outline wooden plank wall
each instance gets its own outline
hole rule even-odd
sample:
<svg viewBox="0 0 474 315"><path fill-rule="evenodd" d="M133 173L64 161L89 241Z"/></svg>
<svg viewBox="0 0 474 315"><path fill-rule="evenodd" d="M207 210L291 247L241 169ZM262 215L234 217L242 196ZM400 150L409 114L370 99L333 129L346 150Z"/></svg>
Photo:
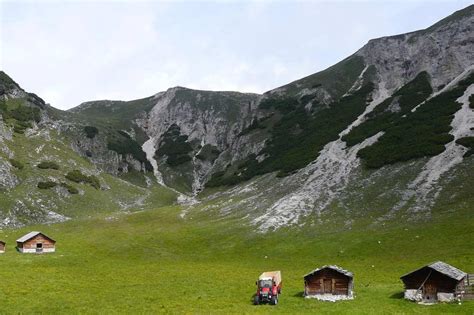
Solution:
<svg viewBox="0 0 474 315"><path fill-rule="evenodd" d="M405 285L405 289L419 289L422 284L426 286L436 287L438 292L450 292L454 293L457 285L457 281L438 272L434 270L430 270L429 268L424 268L406 276L402 279Z"/></svg>
<svg viewBox="0 0 474 315"><path fill-rule="evenodd" d="M323 270L319 272L314 275L308 276L305 280L305 291L307 295L321 294L325 294L325 287L324 283L326 279L326 281L330 281L330 286L328 282L328 286L330 287L330 292L326 292L326 293L338 295L347 295L349 288L350 278L344 275L332 270L328 269L329 270Z"/></svg>
<svg viewBox="0 0 474 315"><path fill-rule="evenodd" d="M28 249L32 249L36 248L36 244L38 243L42 243L43 244L43 248L54 248L55 244L49 239L40 234L33 238L23 243L23 248Z"/></svg>

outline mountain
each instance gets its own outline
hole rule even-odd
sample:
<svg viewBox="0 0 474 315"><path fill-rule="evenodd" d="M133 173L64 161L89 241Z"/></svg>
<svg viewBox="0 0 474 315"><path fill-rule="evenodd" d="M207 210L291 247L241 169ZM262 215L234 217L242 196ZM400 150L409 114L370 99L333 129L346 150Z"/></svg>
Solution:
<svg viewBox="0 0 474 315"><path fill-rule="evenodd" d="M429 220L441 212L457 213L473 202L474 179L469 174L474 164L472 153L474 149L474 6L470 5L424 30L370 40L364 47L332 67L260 95L247 93L202 91L178 87L141 99L127 102L106 100L87 102L65 112L54 109L37 96L26 92L2 71L0 78L1 119L0 186L5 197L0 202L2 225L19 225L31 222L51 222L96 213L98 204L106 212L146 209L177 202L183 205L183 219L204 212L213 214L217 217L238 218L264 232L291 225L320 227L329 223L336 229L349 229L356 226L383 225L392 220Z"/></svg>

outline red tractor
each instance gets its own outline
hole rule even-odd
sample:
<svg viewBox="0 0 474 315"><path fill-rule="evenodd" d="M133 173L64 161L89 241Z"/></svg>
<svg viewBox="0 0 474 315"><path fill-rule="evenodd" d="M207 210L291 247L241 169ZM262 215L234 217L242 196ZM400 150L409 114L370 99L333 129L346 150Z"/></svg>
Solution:
<svg viewBox="0 0 474 315"><path fill-rule="evenodd" d="M260 275L258 281L256 282L257 288L257 292L254 298L254 304L257 305L263 303L269 303L272 305L278 304L279 295L281 292L282 283L281 278L281 271L272 271L270 272L265 272Z"/></svg>

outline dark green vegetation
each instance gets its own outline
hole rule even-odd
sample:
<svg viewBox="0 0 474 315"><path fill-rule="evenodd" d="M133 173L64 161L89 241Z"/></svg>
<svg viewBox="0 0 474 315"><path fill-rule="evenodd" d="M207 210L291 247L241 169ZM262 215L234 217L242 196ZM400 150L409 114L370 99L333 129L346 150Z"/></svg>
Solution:
<svg viewBox="0 0 474 315"><path fill-rule="evenodd" d="M51 181L47 181L45 182L38 182L37 187L40 189L48 189L56 187L58 184L55 182Z"/></svg>
<svg viewBox="0 0 474 315"><path fill-rule="evenodd" d="M20 170L22 170L24 168L24 164L22 162L15 159L11 159L9 160L12 166Z"/></svg>
<svg viewBox="0 0 474 315"><path fill-rule="evenodd" d="M428 224L400 223L377 228L359 228L336 233L320 229L286 229L264 235L256 234L240 220L217 220L210 215L191 220L182 220L179 216L181 208L169 207L134 214L78 220L52 225L0 231L0 239L7 241L7 252L1 255L0 277L2 281L2 312L19 314L34 313L54 314L75 313L194 313L211 313L232 314L265 313L299 314L304 313L365 314L473 314L474 302L426 306L403 300L400 276L430 262L440 259L468 272L474 271L474 258L469 240L473 239L474 224L472 208L465 208L462 216L450 215L437 216ZM337 264L355 273L355 300L334 303L303 299L303 274L325 264ZM269 270L282 270L283 288L280 303L276 306L254 306L251 299L255 291L255 281L260 273ZM13 249L16 238L32 230L38 230L57 240L57 253L37 255L21 254Z"/></svg>
<svg viewBox="0 0 474 315"><path fill-rule="evenodd" d="M362 113L367 105L368 97L373 89L373 85L370 83L365 85L359 90L352 95L343 98L326 109L320 110L316 115L312 116L306 112L302 104L286 114L282 118L274 127L269 144L264 149L262 153L270 156L263 161L259 167L267 172L276 170L280 170L280 175L285 175L305 166L317 157L319 153L327 143L336 140L341 132Z"/></svg>
<svg viewBox="0 0 474 315"><path fill-rule="evenodd" d="M403 119L403 116L409 114L411 110L425 100L432 92L428 74L426 72L422 72L413 80L401 88L381 104L380 104L366 117L368 118L365 122L354 128L346 135L341 138L346 142L348 146L353 146L374 135L381 131L385 131Z"/></svg>
<svg viewBox="0 0 474 315"><path fill-rule="evenodd" d="M134 158L142 163L144 163L147 170L152 170L152 167L148 160L147 161L146 155L143 151L139 143L130 137L130 135L123 131L119 130L108 138L107 148L116 152L123 155L129 154L133 156Z"/></svg>
<svg viewBox="0 0 474 315"><path fill-rule="evenodd" d="M281 115L280 119L269 131L271 135L271 140L267 142L266 147L259 153L266 155L266 159L259 163L255 155L251 155L235 169L230 168L231 174L227 171L215 173L206 186L210 187L234 184L268 172L279 171L278 176L284 176L305 166L316 158L327 143L337 139L339 134L364 111L369 100L369 96L373 89L373 83L367 83L353 94L342 98L325 109L320 109L314 116L304 108L305 104L291 98L277 99L268 98L261 107L278 109Z"/></svg>
<svg viewBox="0 0 474 315"><path fill-rule="evenodd" d="M300 106L306 104L302 102L299 102L297 98L290 97L286 96L280 97L276 96L278 97L270 97L263 100L261 102L258 106L262 109L274 109L284 114L287 114L293 111L298 107L302 107ZM252 129L256 129L258 128L254 128Z"/></svg>
<svg viewBox="0 0 474 315"><path fill-rule="evenodd" d="M65 183L61 183L61 186L65 188L70 194L78 194L79 192L79 190L73 186L69 184Z"/></svg>
<svg viewBox="0 0 474 315"><path fill-rule="evenodd" d="M257 129L263 129L267 128L265 126L261 124L262 119L254 119L252 123L247 127L240 132L238 136L242 136L247 134Z"/></svg>
<svg viewBox="0 0 474 315"><path fill-rule="evenodd" d="M9 116L14 119L21 122L25 122L32 121L39 122L41 117L41 113L39 108L35 107L27 106L19 106L14 109L9 111Z"/></svg>
<svg viewBox="0 0 474 315"><path fill-rule="evenodd" d="M171 166L176 166L192 160L190 153L193 151L191 146L188 141L187 143L188 137L187 135L181 135L180 127L173 123L169 128L164 134L161 142L160 142L158 150L156 152L156 156L159 157L166 155L167 157L166 163Z"/></svg>
<svg viewBox="0 0 474 315"><path fill-rule="evenodd" d="M133 120L135 118L142 112L148 112L155 104L153 97L148 97L146 98L130 101L117 101L105 100L88 102L77 108L74 108L69 111L75 113L74 117L82 118L88 122L93 122L90 126L114 129L118 130L122 129L127 130L134 127Z"/></svg>
<svg viewBox="0 0 474 315"><path fill-rule="evenodd" d="M474 74L459 82L458 86L427 101L423 104L414 112L407 112L406 115L393 120L381 125L385 132L376 143L359 151L358 155L363 159L365 165L370 168L378 168L385 165L427 156L433 156L442 153L445 149L445 144L453 140L453 136L449 134L454 113L461 108L461 104L455 100L462 96L467 87L474 82Z"/></svg>
<svg viewBox="0 0 474 315"><path fill-rule="evenodd" d="M20 134L24 134L25 130L32 127L32 122L39 122L41 118L41 110L33 104L27 105L28 103L26 99L19 98L21 99L10 99L6 100L2 99L0 101L0 114L7 123L11 124L14 128L14 132Z"/></svg>
<svg viewBox="0 0 474 315"><path fill-rule="evenodd" d="M85 126L84 129L85 134L86 132L86 137L90 139L93 139L99 132L98 128L97 128L93 126Z"/></svg>
<svg viewBox="0 0 474 315"><path fill-rule="evenodd" d="M60 167L59 166L56 162L50 161L43 161L37 165L38 168L43 169L50 169L59 170Z"/></svg>
<svg viewBox="0 0 474 315"><path fill-rule="evenodd" d="M89 184L93 187L97 189L100 189L100 183L99 179L95 176L94 175L88 176L81 173L82 172L78 170L75 170L68 172L65 177L69 180L78 183L84 183Z"/></svg>
<svg viewBox="0 0 474 315"><path fill-rule="evenodd" d="M0 71L0 95L1 95L6 91L14 88L19 85L9 76L3 71Z"/></svg>
<svg viewBox="0 0 474 315"><path fill-rule="evenodd" d="M333 66L328 68L325 70L303 78L283 86L288 97L292 97L304 88L314 89L312 88L323 87L335 99L339 98L350 89L353 84L364 69L365 65L362 57L354 55L345 59Z"/></svg>
<svg viewBox="0 0 474 315"><path fill-rule="evenodd" d="M468 150L465 154L464 157L466 157L470 156L474 154L474 137L466 137L455 140L457 141L455 142L469 149Z"/></svg>
<svg viewBox="0 0 474 315"><path fill-rule="evenodd" d="M209 144L205 144L200 150L198 154L196 156L197 159L204 160L208 161L213 162L216 160L220 153L220 152L217 147L213 146Z"/></svg>
<svg viewBox="0 0 474 315"><path fill-rule="evenodd" d="M457 11L443 19L434 24L428 28L417 32L420 35L433 30L443 25L445 25L454 21L471 16L474 14L474 5L471 5L463 9Z"/></svg>

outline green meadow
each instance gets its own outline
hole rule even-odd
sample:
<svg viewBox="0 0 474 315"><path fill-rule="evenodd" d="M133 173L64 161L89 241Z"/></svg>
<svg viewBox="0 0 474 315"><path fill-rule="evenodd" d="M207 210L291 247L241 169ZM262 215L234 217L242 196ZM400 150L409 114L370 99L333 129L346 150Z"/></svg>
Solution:
<svg viewBox="0 0 474 315"><path fill-rule="evenodd" d="M253 228L240 219L224 219L202 213L194 218L181 219L181 207L163 207L156 210L72 220L64 223L1 231L0 238L7 242L7 252L0 256L0 287L1 313L43 313L47 314L74 313L102 314L107 313L280 313L415 314L474 314L474 301L468 302L425 306L406 301L402 297L403 288L399 276L434 260L442 260L468 272L474 272L474 254L472 243L474 236L474 221L469 207L464 209L465 213L439 215L426 223L402 223L376 228L369 227L337 232L323 231L316 228L290 228L264 234L254 233ZM355 273L355 300L334 303L303 299L303 274L323 264L336 264ZM255 282L261 271L282 270L283 288L279 306L252 305L251 300L256 289ZM20 254L14 248L15 240L30 230L39 230L57 240L57 253L40 255Z"/></svg>

